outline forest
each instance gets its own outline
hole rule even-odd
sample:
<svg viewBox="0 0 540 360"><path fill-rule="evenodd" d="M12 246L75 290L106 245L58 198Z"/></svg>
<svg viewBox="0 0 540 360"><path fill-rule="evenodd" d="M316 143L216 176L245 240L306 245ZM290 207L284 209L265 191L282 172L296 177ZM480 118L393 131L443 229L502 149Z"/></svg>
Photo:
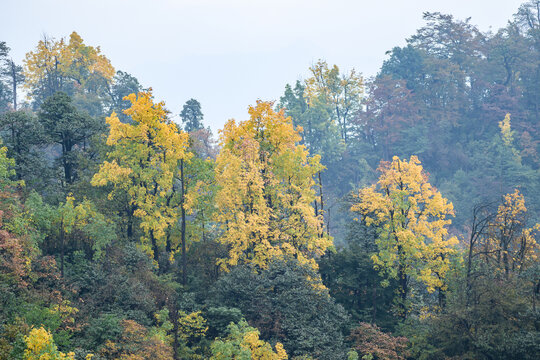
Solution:
<svg viewBox="0 0 540 360"><path fill-rule="evenodd" d="M540 359L540 248L537 241L540 231L540 0L527 0L503 28L483 32L469 20L437 12L425 12L423 25L400 46L390 49L376 76L366 79L358 68L346 71L322 59L311 65L308 78L284 84L281 97L249 104L247 119L230 119L216 135L206 123L200 101L191 98L181 109L172 109L153 95L151 84L141 84L135 75L116 69L97 44L88 44L76 30L62 38L43 36L20 64L11 59L9 44L0 40L0 360L164 360L171 359L252 360L359 360L452 359L457 360Z"/></svg>

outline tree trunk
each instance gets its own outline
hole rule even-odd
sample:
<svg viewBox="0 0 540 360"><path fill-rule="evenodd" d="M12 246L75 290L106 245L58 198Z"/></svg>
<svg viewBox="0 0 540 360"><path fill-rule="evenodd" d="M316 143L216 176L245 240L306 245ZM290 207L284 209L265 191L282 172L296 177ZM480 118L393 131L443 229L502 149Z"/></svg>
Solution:
<svg viewBox="0 0 540 360"><path fill-rule="evenodd" d="M373 281L372 296L372 323L374 324L376 323L377 309L377 300L376 302L377 296L377 281Z"/></svg>
<svg viewBox="0 0 540 360"><path fill-rule="evenodd" d="M17 85L16 68L14 63L12 59L11 59L10 63L11 67L12 84L13 98L13 110L16 111L17 109Z"/></svg>
<svg viewBox="0 0 540 360"><path fill-rule="evenodd" d="M172 332L173 330L173 359L176 360L180 360L178 352L179 348L179 338L178 334L179 330L178 323L178 311L176 301L176 299L174 299L169 302L169 307L170 317L173 327Z"/></svg>
<svg viewBox="0 0 540 360"><path fill-rule="evenodd" d="M63 215L62 217L60 229L61 233L60 232L60 237L61 255L61 276L63 279L64 275L64 232Z"/></svg>
<svg viewBox="0 0 540 360"><path fill-rule="evenodd" d="M150 237L152 248L153 253L153 257L154 261L158 264L159 267L159 249L157 245L157 240L154 235L153 230L151 230L150 233Z"/></svg>
<svg viewBox="0 0 540 360"><path fill-rule="evenodd" d="M126 210L127 214L127 231L126 229L127 235L126 233L128 240L132 240L133 236L133 215L134 209L133 211L133 206L129 205L128 206Z"/></svg>
<svg viewBox="0 0 540 360"><path fill-rule="evenodd" d="M181 229L182 256L182 285L185 286L187 282L187 268L186 245L186 214L184 206L185 200L185 193L184 170L184 161L182 158L180 161L181 191L181 200L180 204L181 208L181 222L182 220Z"/></svg>

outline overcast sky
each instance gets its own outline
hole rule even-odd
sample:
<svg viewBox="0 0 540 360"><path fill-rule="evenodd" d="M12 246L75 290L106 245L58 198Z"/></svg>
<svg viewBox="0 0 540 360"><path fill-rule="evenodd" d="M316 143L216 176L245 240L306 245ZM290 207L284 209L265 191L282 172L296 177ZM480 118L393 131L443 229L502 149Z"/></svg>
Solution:
<svg viewBox="0 0 540 360"><path fill-rule="evenodd" d="M35 48L43 34L57 38L68 36L73 31L77 31L88 45L99 46L117 70L125 71L137 77L144 87L153 87L156 99L165 101L169 109L177 115L186 101L193 97L201 102L206 124L217 130L230 118L243 119L247 118L247 107L258 99L278 100L287 84L308 76L308 68L319 59L324 59L330 64L336 64L343 70L354 68L367 76L375 75L386 57L385 52L396 46L403 46L407 38L423 25L422 12L437 11L451 14L460 19L470 18L482 31L495 30L506 25L523 0L349 0L287 0L86 0L1 0L0 41L6 41L11 48L14 60L21 62L25 53Z"/></svg>

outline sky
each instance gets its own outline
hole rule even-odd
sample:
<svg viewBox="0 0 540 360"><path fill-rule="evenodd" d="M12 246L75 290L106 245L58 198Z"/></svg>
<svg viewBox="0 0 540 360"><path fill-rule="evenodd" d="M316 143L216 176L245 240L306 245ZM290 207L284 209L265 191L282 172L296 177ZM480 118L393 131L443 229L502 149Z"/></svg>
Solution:
<svg viewBox="0 0 540 360"><path fill-rule="evenodd" d="M422 14L428 10L450 14L459 19L468 18L483 31L495 31L506 24L523 0L330 0L86 0L1 0L0 41L6 41L16 62L22 63L25 53L34 49L44 34L56 38L67 37L73 31L78 32L87 45L98 46L115 68L135 75L144 87L152 87L156 100L164 100L168 109L177 117L186 101L195 97L201 104L206 123L216 132L230 118L241 120L248 118L247 107L258 100L279 100L287 83L292 84L309 76L309 67L321 59L339 66L344 72L354 68L366 77L375 75L386 58L385 52L396 46L405 46L405 40L424 24Z"/></svg>

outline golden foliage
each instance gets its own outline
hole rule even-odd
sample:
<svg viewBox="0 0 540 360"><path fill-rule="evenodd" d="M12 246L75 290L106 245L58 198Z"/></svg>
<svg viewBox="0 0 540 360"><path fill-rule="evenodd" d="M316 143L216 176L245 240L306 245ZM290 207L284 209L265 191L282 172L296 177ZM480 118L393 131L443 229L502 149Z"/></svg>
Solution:
<svg viewBox="0 0 540 360"><path fill-rule="evenodd" d="M259 339L259 331L255 328L250 327L243 319L238 325L232 323L229 326L229 333L228 338L217 340L212 344L212 355L211 360L241 360L245 359L260 360L287 360L288 356L281 343L277 342L274 351L271 345L263 340Z"/></svg>
<svg viewBox="0 0 540 360"><path fill-rule="evenodd" d="M26 349L24 351L24 360L75 360L75 354L71 352L72 353L65 354L59 351L53 340L52 335L47 330L41 327L39 329L35 328L31 330L28 336L25 336Z"/></svg>
<svg viewBox="0 0 540 360"><path fill-rule="evenodd" d="M188 145L188 135L167 119L163 102L154 103L151 91L128 95L123 99L131 101L131 107L123 112L132 119L132 123L122 123L114 112L106 120L110 128L107 143L112 149L106 154L109 160L104 162L92 180L92 185L97 186L113 185L113 191L108 195L110 199L119 191L126 192L134 209L134 215L142 220L140 225L144 233L141 247L150 255L154 254L157 245L161 245L169 228L175 224L178 218L178 206L172 206L169 201L174 194L174 184L180 159L188 159L190 154L185 151Z"/></svg>
<svg viewBox="0 0 540 360"><path fill-rule="evenodd" d="M309 105L314 106L317 101L322 101L330 106L332 110L331 119L339 124L342 139L347 142L348 133L351 126L351 121L355 114L360 108L361 97L364 91L363 78L353 69L348 73L341 73L336 64L331 69L325 61L320 60L314 65L310 69L312 76L306 80L306 86L304 95Z"/></svg>
<svg viewBox="0 0 540 360"><path fill-rule="evenodd" d="M237 124L234 120L228 121L221 133L220 140L221 150L216 161L216 182L219 188L216 198L216 219L222 226L223 234L219 241L228 246L229 254L228 258L219 260L219 264L224 268L242 263L250 263L265 269L269 260L275 257L294 256L301 262L316 267L314 258L323 254L328 246L332 244L330 237L323 232L323 220L321 215L317 216L312 206L315 196L315 186L314 175L323 169L319 156L310 157L304 146L296 144L300 139L298 131L294 129L290 118L284 116L283 111L273 112L272 103L259 101L256 106L249 108L250 119Z"/></svg>
<svg viewBox="0 0 540 360"><path fill-rule="evenodd" d="M27 53L24 62L25 87L30 91L47 87L56 91L61 90L64 83L71 81L75 86L88 89L101 80L110 81L114 75L115 71L110 62L105 56L101 54L99 47L95 47L85 45L81 37L75 32L70 35L68 43L63 38L57 41L53 39L46 39L39 41L36 50Z"/></svg>
<svg viewBox="0 0 540 360"><path fill-rule="evenodd" d="M445 288L444 279L450 268L449 255L455 252L454 247L458 242L457 238L448 236L447 227L452 223L448 217L453 215L453 207L429 182L417 157L412 155L409 162L394 156L392 163L382 162L379 168L381 175L376 185L359 190L358 201L350 210L361 214L367 225L377 225L379 229L377 243L379 251L373 257L374 264L391 277L410 276L423 282L429 292Z"/></svg>
<svg viewBox="0 0 540 360"><path fill-rule="evenodd" d="M201 311L191 312L193 313L188 314L182 311L179 311L178 325L179 335L184 341L192 341L195 339L199 339L204 338L209 326L206 326L206 321L201 315Z"/></svg>
<svg viewBox="0 0 540 360"><path fill-rule="evenodd" d="M540 224L536 224L530 228L526 227L527 213L527 209L525 205L525 198L516 188L514 192L503 196L503 202L499 205L496 216L490 224L487 238L480 245L479 253L490 263L494 264L508 276L511 271L519 271L537 261L540 248L536 241L540 228Z"/></svg>

